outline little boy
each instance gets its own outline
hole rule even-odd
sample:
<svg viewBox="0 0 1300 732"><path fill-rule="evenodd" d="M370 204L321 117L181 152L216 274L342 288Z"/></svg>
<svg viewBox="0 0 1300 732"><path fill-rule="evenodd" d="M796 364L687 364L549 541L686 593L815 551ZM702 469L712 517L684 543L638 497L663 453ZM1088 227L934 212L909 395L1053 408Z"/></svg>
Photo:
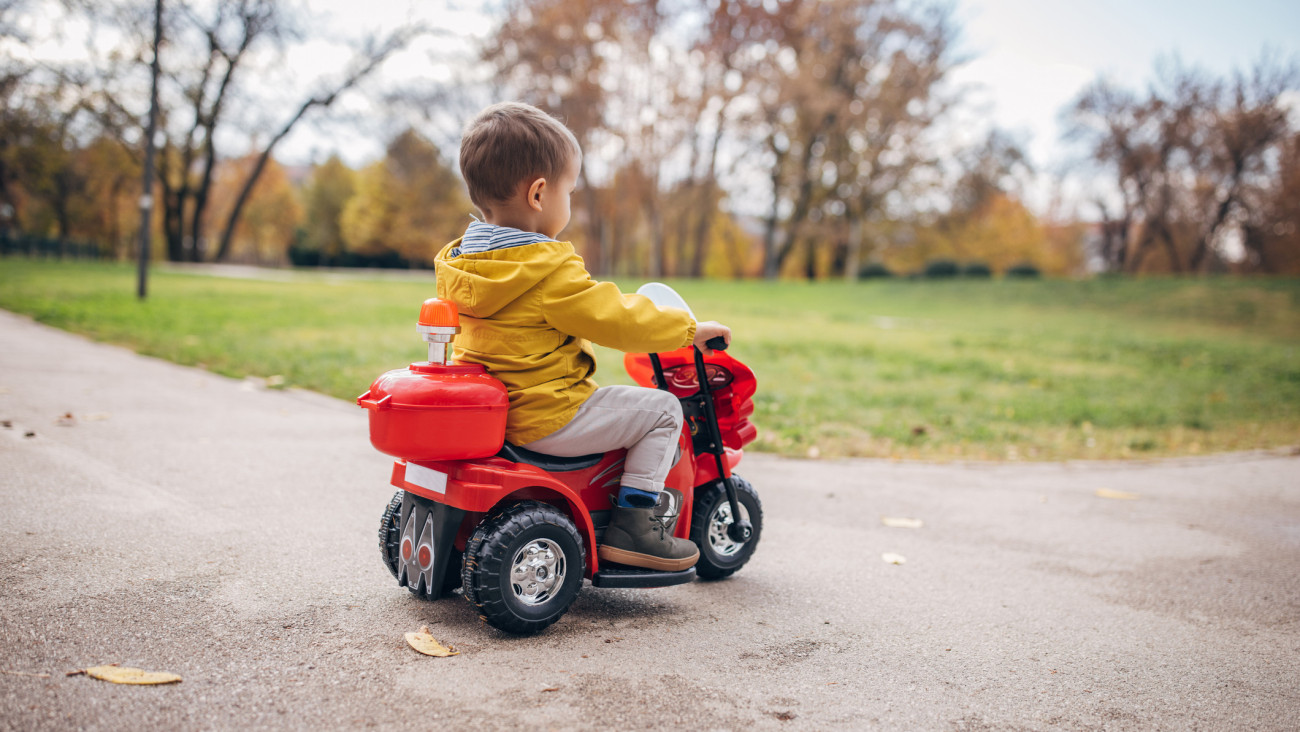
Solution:
<svg viewBox="0 0 1300 732"><path fill-rule="evenodd" d="M622 294L614 284L593 281L571 243L556 240L570 220L570 198L580 174L582 154L575 137L564 125L532 106L504 102L484 109L466 128L460 148L460 165L471 199L484 218L470 224L462 238L447 245L436 257L438 295L456 303L463 317L456 341L459 361L480 363L505 384L509 394L506 440L521 447L546 454L568 457L626 448L628 452L613 514L598 555L607 561L672 572L693 566L699 555L694 543L668 535L653 513L675 455L683 420L679 401L666 391L630 386L597 387L591 378L596 367L591 342L627 352L662 352L693 344L704 349L706 340L721 335L729 343L731 330L715 322L696 323L686 311L659 308L642 296Z"/></svg>

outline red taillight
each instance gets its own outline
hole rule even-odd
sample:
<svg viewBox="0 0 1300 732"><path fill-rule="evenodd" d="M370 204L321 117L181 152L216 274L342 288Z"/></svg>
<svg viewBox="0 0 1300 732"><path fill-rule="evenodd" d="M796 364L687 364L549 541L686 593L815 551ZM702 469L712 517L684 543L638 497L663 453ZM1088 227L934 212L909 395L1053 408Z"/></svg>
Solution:
<svg viewBox="0 0 1300 732"><path fill-rule="evenodd" d="M432 555L431 548L427 545L421 545L418 550L418 558L420 566L422 570L428 570L432 563Z"/></svg>
<svg viewBox="0 0 1300 732"><path fill-rule="evenodd" d="M401 546L401 555L404 561L410 561L412 554L412 542L408 539L403 539Z"/></svg>

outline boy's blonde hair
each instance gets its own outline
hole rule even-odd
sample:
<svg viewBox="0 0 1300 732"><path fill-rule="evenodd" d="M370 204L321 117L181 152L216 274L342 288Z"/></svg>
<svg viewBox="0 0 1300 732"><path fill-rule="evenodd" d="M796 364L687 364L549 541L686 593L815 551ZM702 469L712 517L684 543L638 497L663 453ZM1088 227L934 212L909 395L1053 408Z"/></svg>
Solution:
<svg viewBox="0 0 1300 732"><path fill-rule="evenodd" d="M515 102L502 102L486 108L466 126L460 146L459 163L472 203L481 209L507 200L514 195L520 182L530 178L543 177L553 181L565 172L571 160L581 158L581 149L573 133L559 121L533 106Z"/></svg>

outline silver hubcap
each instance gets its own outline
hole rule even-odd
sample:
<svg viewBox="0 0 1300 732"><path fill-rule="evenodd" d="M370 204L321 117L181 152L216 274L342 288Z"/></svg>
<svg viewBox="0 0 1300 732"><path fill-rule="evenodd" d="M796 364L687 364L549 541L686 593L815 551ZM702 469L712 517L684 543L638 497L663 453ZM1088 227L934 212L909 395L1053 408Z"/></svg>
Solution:
<svg viewBox="0 0 1300 732"><path fill-rule="evenodd" d="M557 544L547 539L537 539L527 544L517 552L513 559L510 574L512 589L516 597L525 605L538 605L550 600L562 586L566 571L566 564L563 552Z"/></svg>
<svg viewBox="0 0 1300 732"><path fill-rule="evenodd" d="M727 557L732 556L744 546L745 542L735 542L728 535L727 529L734 521L731 510L730 502L724 498L714 509L708 520L708 540L713 552L717 555ZM749 516L744 504L739 504L742 519L748 520Z"/></svg>

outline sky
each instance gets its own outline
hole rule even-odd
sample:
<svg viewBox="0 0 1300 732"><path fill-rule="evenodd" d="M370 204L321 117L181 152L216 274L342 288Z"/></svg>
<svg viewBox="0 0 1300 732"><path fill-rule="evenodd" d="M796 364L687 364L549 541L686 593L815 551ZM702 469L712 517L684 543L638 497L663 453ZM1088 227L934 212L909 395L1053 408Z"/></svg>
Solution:
<svg viewBox="0 0 1300 732"><path fill-rule="evenodd" d="M962 29L962 50L973 57L956 75L962 81L979 85L985 90L977 96L988 102L990 117L1005 127L1026 130L1034 135L1033 149L1045 157L1057 137L1056 114L1093 79L1104 78L1141 90L1152 78L1158 61L1171 59L1221 75L1251 66L1267 47L1285 58L1300 58L1300 3L1295 0L1237 0L1232 3L1204 0L1092 0L1086 3L1030 0L960 0L955 14Z"/></svg>
<svg viewBox="0 0 1300 732"><path fill-rule="evenodd" d="M1251 67L1267 48L1282 59L1300 60L1300 0L1237 0L1231 3L1209 0L1092 0L1085 3L1056 0L959 0L955 15L962 29L961 48L971 59L953 75L970 88L971 113L976 123L994 123L1015 133L1044 177L1056 173L1069 163L1072 154L1062 142L1058 115L1092 81L1103 78L1141 93L1153 80L1158 63L1174 61L1221 76ZM1028 194L1038 209L1044 207L1049 192L1042 186Z"/></svg>

